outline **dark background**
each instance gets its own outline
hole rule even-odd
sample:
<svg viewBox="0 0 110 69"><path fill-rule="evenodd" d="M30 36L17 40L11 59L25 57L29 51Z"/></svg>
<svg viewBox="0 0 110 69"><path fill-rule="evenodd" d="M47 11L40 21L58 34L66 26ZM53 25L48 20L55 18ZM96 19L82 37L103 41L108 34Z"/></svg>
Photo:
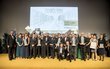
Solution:
<svg viewBox="0 0 110 69"><path fill-rule="evenodd" d="M13 29L16 30L18 31L16 32L25 32L25 27L29 25L30 20L29 16L30 18L30 6L63 6L61 7L66 6L74 6L78 7L79 26L79 32L88 32L105 33L110 34L110 9L109 11L110 5L110 1L108 0L0 0L0 35L1 37L3 33L8 32Z"/></svg>

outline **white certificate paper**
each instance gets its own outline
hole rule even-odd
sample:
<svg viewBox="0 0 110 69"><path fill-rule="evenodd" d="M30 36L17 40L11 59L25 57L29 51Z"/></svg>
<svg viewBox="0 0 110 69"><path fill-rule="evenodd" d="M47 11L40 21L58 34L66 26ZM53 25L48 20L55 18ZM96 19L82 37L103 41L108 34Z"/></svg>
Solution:
<svg viewBox="0 0 110 69"><path fill-rule="evenodd" d="M90 48L96 49L97 43L95 42L91 42Z"/></svg>

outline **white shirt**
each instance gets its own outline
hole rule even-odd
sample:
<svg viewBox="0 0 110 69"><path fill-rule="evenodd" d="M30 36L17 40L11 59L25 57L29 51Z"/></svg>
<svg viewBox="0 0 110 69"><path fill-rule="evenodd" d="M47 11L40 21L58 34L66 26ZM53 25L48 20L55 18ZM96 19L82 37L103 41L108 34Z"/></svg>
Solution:
<svg viewBox="0 0 110 69"><path fill-rule="evenodd" d="M60 53L62 53L62 47L60 47Z"/></svg>
<svg viewBox="0 0 110 69"><path fill-rule="evenodd" d="M62 39L58 38L58 40L57 44L59 45L60 44L60 40Z"/></svg>
<svg viewBox="0 0 110 69"><path fill-rule="evenodd" d="M26 39L22 39L24 40L24 44L25 46L28 45L27 40L27 38L24 38Z"/></svg>
<svg viewBox="0 0 110 69"><path fill-rule="evenodd" d="M76 46L76 41L74 36L72 39L72 46Z"/></svg>
<svg viewBox="0 0 110 69"><path fill-rule="evenodd" d="M90 48L95 49L97 48L97 39L92 39L91 38L90 43L91 41Z"/></svg>
<svg viewBox="0 0 110 69"><path fill-rule="evenodd" d="M84 37L81 37L81 43L84 44Z"/></svg>
<svg viewBox="0 0 110 69"><path fill-rule="evenodd" d="M38 42L37 46L41 46L41 42L39 38L38 40Z"/></svg>

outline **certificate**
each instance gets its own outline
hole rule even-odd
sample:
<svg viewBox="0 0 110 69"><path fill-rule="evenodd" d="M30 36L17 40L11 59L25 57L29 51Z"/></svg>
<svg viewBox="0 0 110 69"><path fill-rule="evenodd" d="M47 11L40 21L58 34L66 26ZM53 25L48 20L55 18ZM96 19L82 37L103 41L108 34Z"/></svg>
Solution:
<svg viewBox="0 0 110 69"><path fill-rule="evenodd" d="M90 48L96 49L97 43L95 42L91 42Z"/></svg>

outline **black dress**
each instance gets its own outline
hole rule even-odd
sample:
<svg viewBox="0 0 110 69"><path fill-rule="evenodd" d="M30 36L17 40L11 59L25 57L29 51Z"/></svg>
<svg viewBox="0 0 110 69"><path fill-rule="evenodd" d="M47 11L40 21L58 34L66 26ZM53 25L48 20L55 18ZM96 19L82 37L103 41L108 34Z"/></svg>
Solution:
<svg viewBox="0 0 110 69"><path fill-rule="evenodd" d="M98 39L98 47L99 45L98 51L98 55L104 55L105 53L105 43L106 43L105 39L100 40L102 39ZM103 46L103 47L102 48L102 46Z"/></svg>

